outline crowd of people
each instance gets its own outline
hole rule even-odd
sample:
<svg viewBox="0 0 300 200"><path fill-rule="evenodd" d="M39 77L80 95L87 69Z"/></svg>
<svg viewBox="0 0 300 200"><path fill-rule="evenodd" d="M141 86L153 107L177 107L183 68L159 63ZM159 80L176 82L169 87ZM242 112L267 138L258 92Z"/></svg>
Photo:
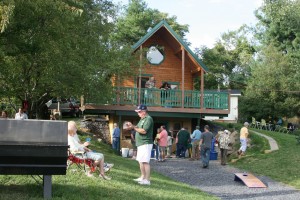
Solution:
<svg viewBox="0 0 300 200"><path fill-rule="evenodd" d="M221 165L227 165L227 154L230 143L230 134L228 130L219 131L215 136L210 130L209 126L205 124L203 133L200 130L200 126L196 126L194 131L190 133L187 128L183 128L175 135L173 135L172 131L167 131L165 125L161 125L158 129L153 141L153 119L147 112L147 106L143 105L139 105L136 111L140 118L139 124L134 125L129 122L126 125L125 129L129 129L131 132L131 140L133 147L133 154L132 159L136 159L139 163L141 176L133 181L137 181L140 185L150 185L150 158L153 157L153 148L156 152L156 161L163 162L172 155L173 140L175 140L176 146L176 150L175 152L176 158L183 158L190 157L189 161L201 160L203 168L208 168L209 164L212 145L214 145L214 141L217 140L220 151ZM247 144L247 139L249 135L248 129L249 123L245 121L244 126L241 130L241 134L240 139L241 143L241 147L238 153L240 156L245 155Z"/></svg>
<svg viewBox="0 0 300 200"><path fill-rule="evenodd" d="M126 129L130 130L132 147L133 148L132 159L138 160L140 171L140 175L135 181L142 185L150 185L150 160L153 155L153 148L156 152L156 160L159 162L163 162L172 157L174 142L176 145L175 158L190 158L189 161L201 160L203 168L209 168L210 153L213 140L217 140L220 150L221 165L226 165L227 161L227 153L230 143L229 132L228 130L220 131L215 137L211 131L209 125L204 126L203 132L200 131L200 126L196 126L192 133L189 132L188 128L182 127L175 135L171 130L167 130L165 125L161 125L157 130L155 137L154 138L153 131L154 123L152 118L148 113L147 106L142 104L137 107L135 111L140 118L140 120L136 126L128 122ZM76 152L84 152L85 158L93 160L93 166L99 171L99 177L105 180L110 180L111 178L104 173L108 171L113 167L113 164L105 163L103 154L89 149L90 141L83 142L78 138L76 123L73 121L68 121L68 143L71 153L72 151L76 157ZM240 131L240 139L241 145L237 155L244 156L247 148L247 140L249 136L248 128L249 123L245 122L243 127ZM120 137L121 131L117 123L113 123L112 142L112 148L119 152L120 149ZM22 120L28 119L27 114L20 107L18 111L15 115L15 119ZM8 113L5 111L1 111L1 118L8 118ZM93 171L91 170L87 172L87 177L94 177ZM55 116L52 119L50 115L50 119L55 120Z"/></svg>
<svg viewBox="0 0 300 200"><path fill-rule="evenodd" d="M140 162L141 176L136 181L143 184L150 185L149 175L147 171L150 167L150 157L153 157L153 149L155 152L155 161L162 162L171 157L173 150L174 141L176 145L175 158L184 158L188 157L190 161L201 160L203 168L209 168L210 153L214 139L218 141L219 147L220 149L221 165L227 165L227 152L230 142L228 130L220 131L215 137L212 133L209 126L205 124L203 133L200 130L200 126L196 126L194 131L190 133L187 128L183 128L174 135L173 135L172 131L167 131L165 125L162 125L156 130L157 132L153 140L152 132L148 126L150 124L154 122L148 114L146 105L140 105L136 111L139 115L142 118L136 127L130 123L126 127L131 130L131 140L133 147L133 154L132 159L136 159ZM139 149L141 149L146 159L144 160L139 160ZM241 153L243 156L246 150L243 143ZM242 131L246 132L245 128L248 123L245 123L245 127ZM141 144L138 143L139 139L142 139ZM246 137L249 135L247 134L241 137ZM144 120L146 120L146 125L144 125ZM140 147L144 145L148 147ZM143 127L146 126L146 129Z"/></svg>
<svg viewBox="0 0 300 200"><path fill-rule="evenodd" d="M24 112L24 109L20 107L18 110L19 111L15 114L14 119L21 120L28 119L28 115ZM0 118L3 119L8 119L9 117L9 115L7 111L5 110L4 109L1 113L1 114Z"/></svg>

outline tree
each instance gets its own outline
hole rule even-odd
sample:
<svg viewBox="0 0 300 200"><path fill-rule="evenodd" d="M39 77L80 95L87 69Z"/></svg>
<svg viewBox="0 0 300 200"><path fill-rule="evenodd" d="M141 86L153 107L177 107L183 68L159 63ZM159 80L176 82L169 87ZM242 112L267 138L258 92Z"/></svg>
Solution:
<svg viewBox="0 0 300 200"><path fill-rule="evenodd" d="M256 27L256 36L259 42L259 46L255 61L251 64L251 72L252 76L248 84L246 91L247 104L257 108L257 104L263 105L263 109L258 109L256 114L262 117L268 117L265 115L270 115L275 117L300 115L300 100L299 92L300 68L300 42L299 38L300 28L300 1L278 0L265 0L263 6L255 13L259 21Z"/></svg>
<svg viewBox="0 0 300 200"><path fill-rule="evenodd" d="M252 62L250 64L250 78L247 84L245 95L241 100L240 104L240 109L246 118L253 116L257 118L266 118L271 117L274 119L283 116L292 117L290 116L300 115L299 95L300 61L299 43L300 21L300 2L287 0L265 0L263 6L257 10L255 14L259 22L253 29L255 38L257 39L255 47L257 51Z"/></svg>
<svg viewBox="0 0 300 200"><path fill-rule="evenodd" d="M281 116L286 116L290 117L300 113L300 109L299 96L300 91L297 91L299 87L299 81L294 83L294 76L296 76L300 68L294 66L290 64L290 57L277 51L276 47L271 44L264 48L258 58L259 62L256 62L254 66L253 65L252 75L248 83L246 92L246 96L248 99L252 99L252 107L261 107L258 105L264 105L255 112L261 113L260 117L268 117L268 115L276 117Z"/></svg>
<svg viewBox="0 0 300 200"><path fill-rule="evenodd" d="M275 46L282 51L286 51L295 50L300 48L299 44L300 40L300 1L284 0L265 0L263 6L255 12L255 14L259 21L256 28L256 35L259 40L261 44L267 45L271 43Z"/></svg>
<svg viewBox="0 0 300 200"><path fill-rule="evenodd" d="M246 85L247 80L250 74L250 70L249 66L253 59L253 56L255 52L254 46L247 37L247 35L250 31L248 26L243 26L235 31L231 31L222 34L221 38L217 41L214 47L210 49L206 47L203 47L199 49L196 49L196 54L201 57L203 61L209 68L209 72L205 76L205 87L208 89L244 89Z"/></svg>
<svg viewBox="0 0 300 200"><path fill-rule="evenodd" d="M12 0L5 0L7 1L0 2L0 33L4 32L4 31L7 26L9 22L9 19L14 9L14 5Z"/></svg>
<svg viewBox="0 0 300 200"><path fill-rule="evenodd" d="M130 53L124 53L125 49L121 50L108 40L114 26L114 6L110 1L102 0L85 0L81 1L71 0L54 1L40 0L14 0L14 8L4 31L0 35L0 63L1 67L0 71L1 95L10 98L16 97L21 102L26 99L29 103L29 113L31 117L33 113L43 114L45 108L45 104L51 97L60 96L68 97L84 95L88 97L93 95L93 100L98 101L108 99L111 86L110 78L116 73L125 74L129 71L122 68L126 63L129 67L130 57ZM120 55L122 53L124 59L111 59L111 56Z"/></svg>
<svg viewBox="0 0 300 200"><path fill-rule="evenodd" d="M165 19L167 22L173 29L177 34L183 38L188 31L188 25L181 25L176 21L177 17L175 16L169 17L167 13L163 13L156 9L152 9L148 8L146 3L142 0L131 0L128 5L125 10L117 20L117 29L113 35L114 39L118 41L123 44L128 44L132 45L135 43L146 34L148 30L152 28L162 20Z"/></svg>

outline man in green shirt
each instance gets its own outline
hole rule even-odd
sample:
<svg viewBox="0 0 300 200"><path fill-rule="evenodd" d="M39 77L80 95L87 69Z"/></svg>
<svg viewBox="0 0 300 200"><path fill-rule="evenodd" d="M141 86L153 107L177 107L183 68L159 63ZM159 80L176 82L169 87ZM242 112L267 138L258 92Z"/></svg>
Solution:
<svg viewBox="0 0 300 200"><path fill-rule="evenodd" d="M178 132L177 136L177 140L178 138L177 142L176 157L181 157L185 158L185 153L187 149L188 144L190 140L190 133L184 128L183 128Z"/></svg>
<svg viewBox="0 0 300 200"><path fill-rule="evenodd" d="M140 118L141 118L139 122L136 126L130 125L128 126L131 128L135 130L136 132L135 138L136 142L137 150L137 154L136 159L139 163L141 172L141 176L139 178L135 179L133 179L139 183L139 184L144 185L150 185L150 163L151 153L153 146L153 121L152 117L148 115L147 111L147 107L144 105L139 105L135 111L136 112L137 112Z"/></svg>

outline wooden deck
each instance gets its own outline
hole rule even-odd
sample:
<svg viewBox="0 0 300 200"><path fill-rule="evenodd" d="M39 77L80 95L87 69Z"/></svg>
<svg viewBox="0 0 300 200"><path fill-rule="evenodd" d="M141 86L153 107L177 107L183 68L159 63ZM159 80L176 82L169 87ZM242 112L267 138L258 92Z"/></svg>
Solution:
<svg viewBox="0 0 300 200"><path fill-rule="evenodd" d="M184 108L176 108L156 107L148 106L148 110L152 117L153 116L178 117L188 117L188 118L200 116L198 115L201 114L216 116L226 116L228 115L230 111L228 109L224 110L212 109L206 109ZM136 108L136 106L130 105L91 105L88 104L84 106L84 109L86 113L95 114L119 114L132 116L136 116L136 113L134 111Z"/></svg>
<svg viewBox="0 0 300 200"><path fill-rule="evenodd" d="M230 103L229 92L204 91L203 96L203 106L201 109L201 95L200 91L184 91L184 96L181 90L169 90L151 89L140 88L141 94L139 96L139 89L137 88L124 87L114 88L114 96L110 102L102 103L86 104L84 107L85 113L96 114L113 114L113 113L125 115L137 115L134 111L138 104L143 104L147 105L149 111L152 115L163 116L169 116L194 117L200 114L215 116L227 116L230 112Z"/></svg>

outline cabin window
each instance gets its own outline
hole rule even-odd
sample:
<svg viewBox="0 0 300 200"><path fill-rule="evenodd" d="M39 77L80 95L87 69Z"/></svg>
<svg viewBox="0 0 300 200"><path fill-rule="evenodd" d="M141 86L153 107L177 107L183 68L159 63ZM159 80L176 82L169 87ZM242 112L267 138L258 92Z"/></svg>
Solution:
<svg viewBox="0 0 300 200"><path fill-rule="evenodd" d="M150 64L157 65L161 64L164 60L165 57L164 54L163 50L155 46L150 46L148 51L147 52L146 57L147 55L147 59Z"/></svg>
<svg viewBox="0 0 300 200"><path fill-rule="evenodd" d="M180 88L179 89L180 83L180 82L165 81L164 81L161 83L165 82L169 83L169 84L171 88L171 89L175 90L179 90Z"/></svg>

